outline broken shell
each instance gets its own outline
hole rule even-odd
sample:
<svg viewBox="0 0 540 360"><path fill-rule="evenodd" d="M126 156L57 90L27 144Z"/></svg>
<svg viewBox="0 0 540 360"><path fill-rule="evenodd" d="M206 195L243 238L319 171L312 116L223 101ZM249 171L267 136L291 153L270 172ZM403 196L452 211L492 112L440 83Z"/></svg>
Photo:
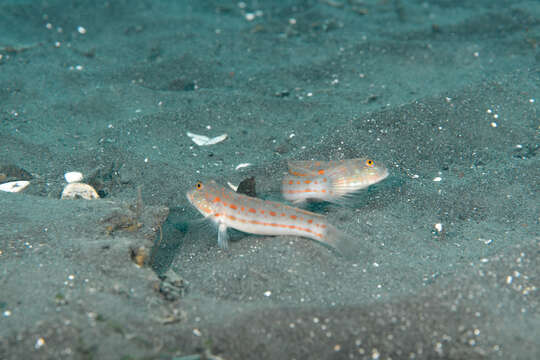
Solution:
<svg viewBox="0 0 540 360"><path fill-rule="evenodd" d="M236 192L238 188L239 187L234 185L230 182L227 182L228 186L233 190Z"/></svg>
<svg viewBox="0 0 540 360"><path fill-rule="evenodd" d="M9 192L15 192L13 193L19 192L25 189L30 183L29 181L19 180L21 181L13 181L1 184L0 185L0 191Z"/></svg>
<svg viewBox="0 0 540 360"><path fill-rule="evenodd" d="M193 142L200 146L207 146L216 144L225 140L228 136L227 134L223 134L219 136L212 138L207 137L207 136L195 134L190 132L187 132L187 136L191 138Z"/></svg>
<svg viewBox="0 0 540 360"><path fill-rule="evenodd" d="M248 167L252 165L251 163L242 163L238 165L235 168L235 170L238 170L242 168Z"/></svg>
<svg viewBox="0 0 540 360"><path fill-rule="evenodd" d="M61 196L61 199L76 199L80 198L88 200L96 199L100 198L96 191L93 187L87 184L75 182L76 183L69 183L64 189Z"/></svg>
<svg viewBox="0 0 540 360"><path fill-rule="evenodd" d="M72 183L79 182L83 179L83 175L81 172L73 171L72 172L68 172L64 174L64 177L67 182L68 183Z"/></svg>

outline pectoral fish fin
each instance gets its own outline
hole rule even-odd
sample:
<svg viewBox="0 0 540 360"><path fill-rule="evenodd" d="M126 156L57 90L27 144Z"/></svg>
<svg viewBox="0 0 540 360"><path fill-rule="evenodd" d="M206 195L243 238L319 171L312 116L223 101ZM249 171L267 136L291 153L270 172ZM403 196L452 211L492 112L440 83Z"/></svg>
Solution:
<svg viewBox="0 0 540 360"><path fill-rule="evenodd" d="M218 227L218 245L221 249L226 250L228 249L229 245L229 237L227 232L227 228L226 224L222 223L220 223Z"/></svg>

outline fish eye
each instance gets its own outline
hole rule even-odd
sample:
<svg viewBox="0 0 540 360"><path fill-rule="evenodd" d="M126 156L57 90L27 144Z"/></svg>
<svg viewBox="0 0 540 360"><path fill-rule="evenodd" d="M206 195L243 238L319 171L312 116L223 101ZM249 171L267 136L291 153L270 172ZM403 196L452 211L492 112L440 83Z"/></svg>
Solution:
<svg viewBox="0 0 540 360"><path fill-rule="evenodd" d="M373 167L374 165L374 161L370 159L366 160L365 164L370 167Z"/></svg>
<svg viewBox="0 0 540 360"><path fill-rule="evenodd" d="M203 188L203 184L199 181L200 182L197 182L195 186L197 190L201 190Z"/></svg>

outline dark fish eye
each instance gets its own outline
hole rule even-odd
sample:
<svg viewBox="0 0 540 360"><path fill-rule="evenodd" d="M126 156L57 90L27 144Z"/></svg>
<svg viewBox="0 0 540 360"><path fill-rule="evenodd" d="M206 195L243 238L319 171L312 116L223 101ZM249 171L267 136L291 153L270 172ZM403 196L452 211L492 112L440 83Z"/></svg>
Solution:
<svg viewBox="0 0 540 360"><path fill-rule="evenodd" d="M369 160L365 160L367 161L365 162L367 166L373 167L374 165L374 161L370 159L367 159Z"/></svg>
<svg viewBox="0 0 540 360"><path fill-rule="evenodd" d="M201 190L203 188L203 184L199 181L200 182L197 182L195 186L197 190Z"/></svg>

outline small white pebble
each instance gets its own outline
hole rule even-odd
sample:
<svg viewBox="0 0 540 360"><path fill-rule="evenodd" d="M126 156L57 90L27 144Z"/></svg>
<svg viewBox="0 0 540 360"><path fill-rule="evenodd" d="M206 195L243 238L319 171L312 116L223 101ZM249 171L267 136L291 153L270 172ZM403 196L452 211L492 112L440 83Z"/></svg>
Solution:
<svg viewBox="0 0 540 360"><path fill-rule="evenodd" d="M531 103L534 103L536 101L534 100L536 99L533 98L529 99L530 104Z"/></svg>
<svg viewBox="0 0 540 360"><path fill-rule="evenodd" d="M490 125L494 128L495 128L499 125L495 122L491 122Z"/></svg>
<svg viewBox="0 0 540 360"><path fill-rule="evenodd" d="M472 54L476 57L479 57L479 52L475 52Z"/></svg>
<svg viewBox="0 0 540 360"><path fill-rule="evenodd" d="M441 232L443 228L442 223L436 223L434 226L436 230L440 233Z"/></svg>
<svg viewBox="0 0 540 360"><path fill-rule="evenodd" d="M194 335L199 337L203 334L202 333L198 328L194 328L192 332L193 334Z"/></svg>
<svg viewBox="0 0 540 360"><path fill-rule="evenodd" d="M29 181L21 180L17 181L13 181L5 183L0 184L0 191L16 193L21 191L28 187L30 183Z"/></svg>
<svg viewBox="0 0 540 360"><path fill-rule="evenodd" d="M2 313L4 317L8 317L12 315L12 312L10 310L6 310Z"/></svg>
<svg viewBox="0 0 540 360"><path fill-rule="evenodd" d="M432 180L435 182L439 182L443 179L440 177L436 177Z"/></svg>
<svg viewBox="0 0 540 360"><path fill-rule="evenodd" d="M35 349L40 349L41 347L45 345L45 341L42 337L38 338L35 344Z"/></svg>
<svg viewBox="0 0 540 360"><path fill-rule="evenodd" d="M490 113L491 115L492 111L491 109L487 109L486 111L489 115Z"/></svg>
<svg viewBox="0 0 540 360"><path fill-rule="evenodd" d="M499 115L498 114L494 114L493 117L493 118L498 119L499 117Z"/></svg>
<svg viewBox="0 0 540 360"><path fill-rule="evenodd" d="M78 25L77 30L80 34L86 34L87 31L86 30L83 26L79 26Z"/></svg>
<svg viewBox="0 0 540 360"><path fill-rule="evenodd" d="M271 294L271 291L268 290L264 292L264 296L268 297L271 296L272 292Z"/></svg>
<svg viewBox="0 0 540 360"><path fill-rule="evenodd" d="M245 19L248 21L253 21L255 18L255 14L253 13L246 13L245 15Z"/></svg>
<svg viewBox="0 0 540 360"><path fill-rule="evenodd" d="M513 277L511 276L507 276L506 281L507 284L511 284L513 280Z"/></svg>
<svg viewBox="0 0 540 360"><path fill-rule="evenodd" d="M70 172L66 172L64 175L64 177L67 183L69 183L80 182L83 178L83 174L80 172L76 171L72 171Z"/></svg>
<svg viewBox="0 0 540 360"><path fill-rule="evenodd" d="M289 24L291 25L295 25L297 22L298 21L294 18L290 18L289 20Z"/></svg>

